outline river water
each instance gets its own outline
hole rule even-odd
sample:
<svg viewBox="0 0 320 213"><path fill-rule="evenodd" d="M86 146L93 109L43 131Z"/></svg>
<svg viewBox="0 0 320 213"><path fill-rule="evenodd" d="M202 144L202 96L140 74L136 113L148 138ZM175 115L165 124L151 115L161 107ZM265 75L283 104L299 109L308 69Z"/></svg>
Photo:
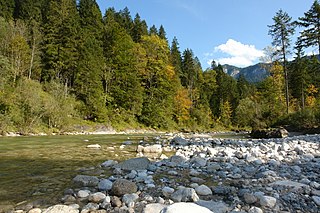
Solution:
<svg viewBox="0 0 320 213"><path fill-rule="evenodd" d="M111 159L120 161L126 159L136 156L135 148L140 140L146 135L79 135L77 136L50 136L28 137L0 137L0 212L18 204L25 204L29 202L36 202L40 205L45 204L57 203L57 199L62 197L64 189L71 185L71 179L80 173L93 173L92 168L107 160ZM100 144L102 149L89 149L85 147L90 144ZM127 146L123 149L120 149L120 145L125 141L130 141L134 144Z"/></svg>
<svg viewBox="0 0 320 213"><path fill-rule="evenodd" d="M137 156L135 150L139 142L146 136L150 138L156 135L78 135L76 136L56 136L10 137L0 137L0 212L18 205L25 205L30 202L36 203L41 206L58 203L63 194L64 190L71 186L72 178L79 174L97 175L101 177L108 175L98 170L96 166L109 159L121 161ZM85 147L90 144L97 144L101 145L102 149L89 149ZM126 141L131 141L133 145L128 145L121 149L120 146ZM234 135L218 135L215 137L238 137Z"/></svg>

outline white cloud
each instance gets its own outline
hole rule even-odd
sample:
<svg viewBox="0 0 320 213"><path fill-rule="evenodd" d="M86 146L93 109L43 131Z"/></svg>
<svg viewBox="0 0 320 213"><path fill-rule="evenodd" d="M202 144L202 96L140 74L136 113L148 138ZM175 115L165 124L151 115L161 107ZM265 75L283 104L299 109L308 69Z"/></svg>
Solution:
<svg viewBox="0 0 320 213"><path fill-rule="evenodd" d="M212 57L207 61L210 62L214 60L218 63L223 64L221 65L226 64L242 67L253 65L257 60L258 59L264 55L263 51L261 50L256 49L254 45L251 45L243 44L240 42L236 41L232 39L230 39L224 44L222 44L214 48L214 54L209 53L205 54L206 57L220 54L222 53L227 55L227 57L222 57L212 58Z"/></svg>

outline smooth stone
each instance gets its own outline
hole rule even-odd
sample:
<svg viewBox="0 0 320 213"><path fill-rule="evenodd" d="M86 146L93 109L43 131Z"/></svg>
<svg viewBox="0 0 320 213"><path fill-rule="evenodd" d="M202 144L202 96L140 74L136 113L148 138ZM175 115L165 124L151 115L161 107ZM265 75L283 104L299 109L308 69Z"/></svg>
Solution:
<svg viewBox="0 0 320 213"><path fill-rule="evenodd" d="M98 203L103 202L103 201L106 197L106 195L104 193L100 192L96 192L96 193L89 195L89 201L93 202L94 203Z"/></svg>
<svg viewBox="0 0 320 213"><path fill-rule="evenodd" d="M42 213L42 210L39 208L34 208L30 210L29 209L28 213Z"/></svg>
<svg viewBox="0 0 320 213"><path fill-rule="evenodd" d="M168 197L172 196L170 195L174 193L174 189L166 186L162 188L162 192L164 196L168 198Z"/></svg>
<svg viewBox="0 0 320 213"><path fill-rule="evenodd" d="M319 206L320 206L320 197L318 196L312 196L312 200Z"/></svg>
<svg viewBox="0 0 320 213"><path fill-rule="evenodd" d="M198 205L193 203L186 203L182 202L180 203L175 203L171 205L164 208L160 213L199 213L213 213L209 209Z"/></svg>
<svg viewBox="0 0 320 213"><path fill-rule="evenodd" d="M206 166L207 162L207 159L199 157L195 157L191 159L190 162L191 164L192 162L195 166L199 166L202 167Z"/></svg>
<svg viewBox="0 0 320 213"><path fill-rule="evenodd" d="M177 155L174 155L170 157L170 162L177 164L181 164L186 162L187 160L185 157Z"/></svg>
<svg viewBox="0 0 320 213"><path fill-rule="evenodd" d="M244 195L244 199L247 204L252 204L258 201L258 198L254 195L249 193L245 193Z"/></svg>
<svg viewBox="0 0 320 213"><path fill-rule="evenodd" d="M257 207L251 207L248 212L249 213L263 213L263 210Z"/></svg>
<svg viewBox="0 0 320 213"><path fill-rule="evenodd" d="M157 203L150 203L152 204L147 204L144 209L143 212L144 213L158 213L162 211L165 207L166 207L168 206L163 204Z"/></svg>
<svg viewBox="0 0 320 213"><path fill-rule="evenodd" d="M177 137L173 138L171 142L174 144L179 145L185 146L189 145L189 142L185 139L181 137Z"/></svg>
<svg viewBox="0 0 320 213"><path fill-rule="evenodd" d="M113 184L112 186L111 193L114 195L118 196L122 196L126 194L131 194L137 192L137 185L133 182L123 179L117 179Z"/></svg>
<svg viewBox="0 0 320 213"><path fill-rule="evenodd" d="M81 213L85 210L88 210L90 213L90 211L94 211L99 209L99 204L95 203L89 203L85 205L82 209Z"/></svg>
<svg viewBox="0 0 320 213"><path fill-rule="evenodd" d="M294 181L286 180L280 180L282 181L277 181L270 184L268 185L273 186L279 186L291 188L295 188L299 189L303 187L307 187L307 185L306 184L300 183Z"/></svg>
<svg viewBox="0 0 320 213"><path fill-rule="evenodd" d="M273 208L276 205L277 199L273 197L267 196L261 196L259 199L259 204L262 206Z"/></svg>
<svg viewBox="0 0 320 213"><path fill-rule="evenodd" d="M208 195L212 195L212 191L208 186L204 185L201 185L196 188L195 189L196 193L199 195L207 196Z"/></svg>
<svg viewBox="0 0 320 213"><path fill-rule="evenodd" d="M147 146L143 148L143 152L146 153L162 153L163 149L162 151L162 146L158 144L154 144L154 145Z"/></svg>
<svg viewBox="0 0 320 213"><path fill-rule="evenodd" d="M147 170L148 167L150 163L149 159L145 157L141 157L139 158L135 158L124 161L116 165L116 167L121 168L123 170L131 171L132 170Z"/></svg>
<svg viewBox="0 0 320 213"><path fill-rule="evenodd" d="M101 166L106 168L109 167L116 165L118 162L113 160L109 160L104 162L101 164Z"/></svg>
<svg viewBox="0 0 320 213"><path fill-rule="evenodd" d="M119 197L115 196L112 196L110 202L113 207L119 207L123 204L122 203Z"/></svg>
<svg viewBox="0 0 320 213"><path fill-rule="evenodd" d="M97 149L101 149L101 146L98 144L90 144L92 145L87 145L87 148Z"/></svg>
<svg viewBox="0 0 320 213"><path fill-rule="evenodd" d="M78 185L85 187L96 187L98 185L99 181L99 179L97 177L84 175L77 175L74 179L73 177L73 182Z"/></svg>
<svg viewBox="0 0 320 213"><path fill-rule="evenodd" d="M224 213L229 212L230 209L227 204L221 201L220 202L212 201L210 201L200 200L195 203L201 206L204 207L205 207L215 213Z"/></svg>
<svg viewBox="0 0 320 213"><path fill-rule="evenodd" d="M73 208L69 206L63 205L54 205L56 206L52 206L48 208L48 209L43 212L44 213L79 213L79 210Z"/></svg>
<svg viewBox="0 0 320 213"><path fill-rule="evenodd" d="M176 202L186 202L191 201L195 202L199 200L199 198L196 192L193 188L183 188L179 189L171 195L171 199Z"/></svg>
<svg viewBox="0 0 320 213"><path fill-rule="evenodd" d="M101 191L107 191L111 190L113 184L110 180L106 179L102 179L98 184L98 189Z"/></svg>
<svg viewBox="0 0 320 213"><path fill-rule="evenodd" d="M137 194L133 193L134 194L125 194L122 199L122 203L123 201L128 207L130 203L134 202L139 199L139 196Z"/></svg>

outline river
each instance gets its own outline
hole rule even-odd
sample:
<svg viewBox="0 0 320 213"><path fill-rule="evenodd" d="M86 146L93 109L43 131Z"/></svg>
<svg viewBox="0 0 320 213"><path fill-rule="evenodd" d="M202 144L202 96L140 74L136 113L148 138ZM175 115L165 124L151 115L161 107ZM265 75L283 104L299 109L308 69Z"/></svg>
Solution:
<svg viewBox="0 0 320 213"><path fill-rule="evenodd" d="M107 160L111 159L119 161L137 156L135 150L139 141L146 136L151 138L155 135L78 135L76 136L43 136L21 137L0 137L0 210L9 209L20 204L25 205L30 202L36 203L41 206L58 203L63 194L64 190L70 187L72 178L79 174L97 175L102 176L107 174L99 173L96 166ZM89 149L85 147L90 144L97 144L101 145L101 149ZM120 146L126 141L131 141L133 145L128 145L121 149ZM215 137L240 137L234 134L230 135L218 135Z"/></svg>

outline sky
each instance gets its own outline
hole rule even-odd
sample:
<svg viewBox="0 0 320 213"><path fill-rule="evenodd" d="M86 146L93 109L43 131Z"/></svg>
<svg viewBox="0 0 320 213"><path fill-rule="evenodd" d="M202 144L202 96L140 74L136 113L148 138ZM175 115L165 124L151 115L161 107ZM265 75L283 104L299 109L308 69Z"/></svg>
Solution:
<svg viewBox="0 0 320 213"><path fill-rule="evenodd" d="M277 12L281 9L289 14L293 20L296 20L309 10L314 0L97 0L103 15L108 7L113 7L118 11L128 6L133 18L137 12L143 20L145 20L150 28L153 24L159 28L163 24L170 44L175 36L178 40L181 52L188 48L192 50L199 59L204 69L208 68L213 59L218 63L244 67L252 65L259 62L260 57L263 56L263 49L271 45L272 39L268 34L268 26L273 24L273 18ZM292 41L295 42L295 37Z"/></svg>

